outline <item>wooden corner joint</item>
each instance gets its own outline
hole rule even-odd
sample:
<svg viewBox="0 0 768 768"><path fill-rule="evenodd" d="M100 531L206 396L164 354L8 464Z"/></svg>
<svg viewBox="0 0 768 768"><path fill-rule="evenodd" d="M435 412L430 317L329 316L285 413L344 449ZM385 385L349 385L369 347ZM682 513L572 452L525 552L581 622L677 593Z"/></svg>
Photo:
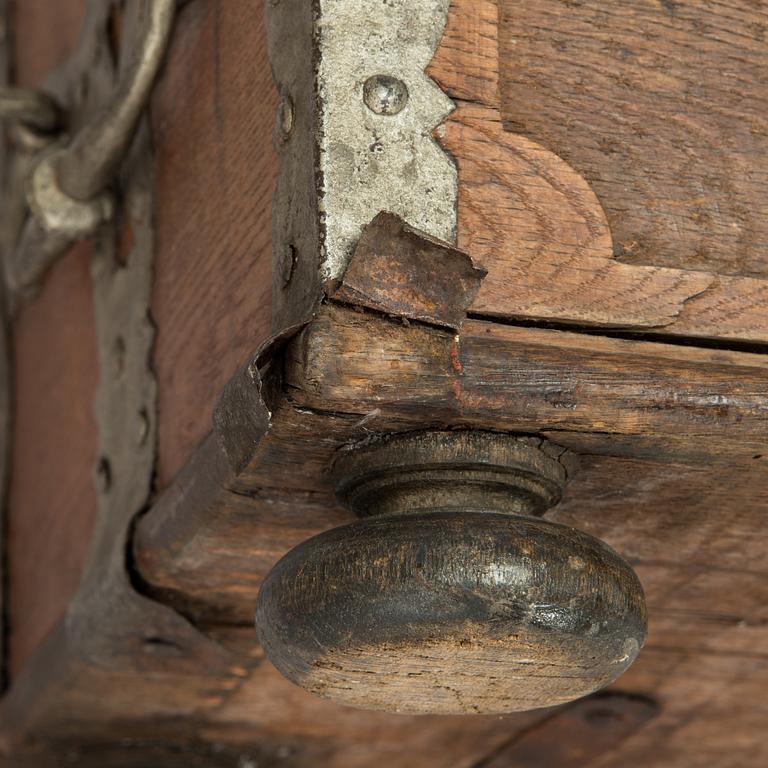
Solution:
<svg viewBox="0 0 768 768"><path fill-rule="evenodd" d="M341 305L347 310L369 310L381 315L380 321L386 324L393 318L408 322L412 321L455 334L467 316L467 312L479 290L487 271L475 265L469 255L412 227L395 214L382 211L364 230L342 277L325 283L326 304ZM290 326L268 339L225 387L214 414L214 432L233 472L242 471L248 463L261 435L266 434L272 422L272 413L281 397L283 369L281 356L284 350L286 359L294 359L305 335L300 332L323 324L328 313L321 309L315 311L307 321ZM403 343L401 353L407 355L408 343Z"/></svg>

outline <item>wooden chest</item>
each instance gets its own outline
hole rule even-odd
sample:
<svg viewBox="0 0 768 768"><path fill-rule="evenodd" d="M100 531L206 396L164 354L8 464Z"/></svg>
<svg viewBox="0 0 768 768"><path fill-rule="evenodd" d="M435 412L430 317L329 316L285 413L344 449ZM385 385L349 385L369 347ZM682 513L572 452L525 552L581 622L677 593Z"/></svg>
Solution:
<svg viewBox="0 0 768 768"><path fill-rule="evenodd" d="M191 766L357 768L502 768L506 766L763 767L768 754L768 3L750 0L312 0L2 0L3 236L5 338L2 351L4 696L0 702L0 761L10 766ZM536 706L550 704L551 672L512 679L475 673L478 641L451 634L446 657L407 667L385 707L396 671L382 642L348 667L349 643L396 641L382 614L356 622L392 585L365 580L378 561L393 584L394 521L420 483L434 508L505 503L512 485L521 511L574 528L608 544L640 579L647 603L648 633L636 663L600 693L556 706L499 708L499 686L511 697L530 686ZM259 589L279 559L312 536L349 524L372 530L359 564L342 533L310 584L307 548L279 584L295 589L284 633L318 639L331 623L342 655L313 665L314 695L285 680L282 656L260 641L253 625ZM386 458L388 482L367 490L364 505L388 507L375 529L338 501L339 458L405 435L443 435L419 471L446 463L445 442L467 439L453 465L504 468L504 480L450 475L451 503L414 469L407 441ZM586 579L561 590L590 606L588 619L610 614L601 582ZM552 492L508 479L553 461ZM523 560L489 560L495 590ZM122 146L104 172L89 165L108 139ZM563 579L553 553L541 558L548 586ZM122 139L104 128L125 118L134 103L134 120ZM431 545L451 527L447 522L416 534ZM47 209L55 184L41 175L50 167L66 193ZM542 637L588 633L547 622ZM413 633L429 606L395 622ZM520 546L538 546L536 529L526 527ZM466 546L469 522L445 546ZM354 469L367 483L381 465ZM482 503L460 495L482 484ZM483 546L501 548L497 534L486 533ZM561 598L537 596L537 611ZM467 677L470 694L447 681Z"/></svg>

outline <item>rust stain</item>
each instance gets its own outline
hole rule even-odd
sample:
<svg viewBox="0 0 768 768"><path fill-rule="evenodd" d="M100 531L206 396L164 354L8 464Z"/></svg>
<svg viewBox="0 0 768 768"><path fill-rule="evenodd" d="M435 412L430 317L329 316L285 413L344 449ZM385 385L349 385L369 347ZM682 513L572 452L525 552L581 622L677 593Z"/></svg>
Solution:
<svg viewBox="0 0 768 768"><path fill-rule="evenodd" d="M486 271L474 265L470 256L446 243L431 237L411 227L395 214L382 211L365 229L341 282L326 284L328 298L344 303L364 307L402 318L420 321L441 327L458 329L477 294Z"/></svg>
<svg viewBox="0 0 768 768"><path fill-rule="evenodd" d="M452 384L453 393L457 403L459 412L463 414L462 393L462 384L459 379L455 379Z"/></svg>
<svg viewBox="0 0 768 768"><path fill-rule="evenodd" d="M463 393L461 377L465 374L461 360L460 341L460 336L457 334L454 338L450 350L450 354L451 364L453 369L457 375L454 378L452 384L453 393L456 401L459 413L463 414L464 409L463 400Z"/></svg>

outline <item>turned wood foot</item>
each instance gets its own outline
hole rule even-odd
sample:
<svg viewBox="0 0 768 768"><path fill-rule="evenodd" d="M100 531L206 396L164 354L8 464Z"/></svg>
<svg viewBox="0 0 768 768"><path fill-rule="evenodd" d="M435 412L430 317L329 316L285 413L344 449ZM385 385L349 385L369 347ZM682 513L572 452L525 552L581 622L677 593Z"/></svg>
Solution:
<svg viewBox="0 0 768 768"><path fill-rule="evenodd" d="M392 711L427 713L504 713L554 705L582 697L610 683L631 665L643 644L647 617L642 587L632 568L608 546L581 531L540 518L559 500L566 480L565 470L543 441L482 432L425 432L382 439L341 452L334 467L339 498L360 515L361 520L314 537L288 553L269 574L258 597L257 626L266 655L285 676L305 689L348 705Z"/></svg>

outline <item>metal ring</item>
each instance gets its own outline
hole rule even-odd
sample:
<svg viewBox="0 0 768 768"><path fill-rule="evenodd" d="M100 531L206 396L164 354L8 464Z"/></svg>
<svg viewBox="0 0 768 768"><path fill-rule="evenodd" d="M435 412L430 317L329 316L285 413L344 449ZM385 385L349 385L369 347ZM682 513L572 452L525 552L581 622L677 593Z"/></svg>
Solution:
<svg viewBox="0 0 768 768"><path fill-rule="evenodd" d="M61 116L59 108L54 99L46 93L31 89L12 87L0 87L0 120L16 121L39 132L52 133L58 128L61 122Z"/></svg>

